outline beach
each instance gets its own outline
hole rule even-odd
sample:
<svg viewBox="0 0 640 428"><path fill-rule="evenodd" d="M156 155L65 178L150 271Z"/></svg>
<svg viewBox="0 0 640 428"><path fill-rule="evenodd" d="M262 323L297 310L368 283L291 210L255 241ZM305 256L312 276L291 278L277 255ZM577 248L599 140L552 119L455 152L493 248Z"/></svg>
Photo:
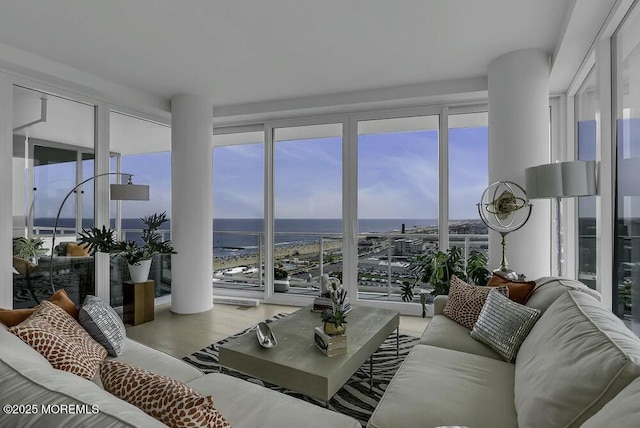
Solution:
<svg viewBox="0 0 640 428"><path fill-rule="evenodd" d="M294 243L275 246L275 256L276 262L286 259L297 258L300 260L317 260L319 253L319 243L315 242L307 243ZM214 257L213 262L213 270L221 270L241 266L258 266L259 262L259 256L257 252L256 253L233 255L221 257ZM325 254L328 252L335 252L341 250L342 245L342 241L337 239L328 239L323 241L323 250Z"/></svg>

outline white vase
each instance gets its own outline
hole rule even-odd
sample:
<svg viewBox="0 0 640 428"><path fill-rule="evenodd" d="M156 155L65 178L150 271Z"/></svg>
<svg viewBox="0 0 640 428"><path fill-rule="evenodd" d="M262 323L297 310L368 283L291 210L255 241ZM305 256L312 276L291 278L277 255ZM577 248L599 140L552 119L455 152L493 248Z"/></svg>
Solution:
<svg viewBox="0 0 640 428"><path fill-rule="evenodd" d="M143 260L135 264L128 264L131 281L135 283L139 283L147 281L148 279L150 269L152 260Z"/></svg>

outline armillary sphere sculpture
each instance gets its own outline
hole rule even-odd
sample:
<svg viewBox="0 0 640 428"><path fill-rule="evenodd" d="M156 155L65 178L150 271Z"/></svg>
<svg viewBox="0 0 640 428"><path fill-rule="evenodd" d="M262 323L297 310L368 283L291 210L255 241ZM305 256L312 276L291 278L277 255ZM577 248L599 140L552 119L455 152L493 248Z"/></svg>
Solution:
<svg viewBox="0 0 640 428"><path fill-rule="evenodd" d="M492 230L496 231L501 234L502 256L501 267L493 272L505 278L512 280L518 279L518 274L509 268L506 255L506 235L519 229L527 222L531 214L532 206L528 200L524 189L516 183L509 181L500 181L494 183L487 187L483 193L480 201L477 205L479 214L482 221Z"/></svg>

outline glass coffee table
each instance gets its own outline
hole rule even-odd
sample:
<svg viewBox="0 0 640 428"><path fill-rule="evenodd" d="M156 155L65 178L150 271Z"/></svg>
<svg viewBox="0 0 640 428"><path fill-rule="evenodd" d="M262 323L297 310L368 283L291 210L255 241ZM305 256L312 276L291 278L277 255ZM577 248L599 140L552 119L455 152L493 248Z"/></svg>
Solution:
<svg viewBox="0 0 640 428"><path fill-rule="evenodd" d="M398 337L399 315L396 311L360 306L354 306L347 316L347 353L332 357L327 357L315 346L314 335L314 328L322 324L319 312L311 312L311 305L269 324L279 344L273 348L264 348L258 343L255 330L253 330L219 347L219 363L223 366L300 393L327 402L369 358L371 369L373 364L372 355L391 333L396 332L396 350L398 350Z"/></svg>

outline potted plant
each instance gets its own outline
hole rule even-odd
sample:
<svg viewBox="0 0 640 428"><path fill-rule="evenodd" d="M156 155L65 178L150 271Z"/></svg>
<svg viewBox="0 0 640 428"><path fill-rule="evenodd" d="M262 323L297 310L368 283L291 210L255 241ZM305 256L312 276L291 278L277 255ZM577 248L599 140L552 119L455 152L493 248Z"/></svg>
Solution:
<svg viewBox="0 0 640 428"><path fill-rule="evenodd" d="M142 282L147 281L152 258L156 254L177 254L170 241L162 240L161 235L158 230L167 220L165 212L144 217L140 220L146 226L141 235L142 244L135 241L118 241L114 239L114 231L103 226L102 229L94 227L82 231L79 236L80 244L88 244L90 253L101 252L122 256L127 261L132 282Z"/></svg>
<svg viewBox="0 0 640 428"><path fill-rule="evenodd" d="M47 253L47 249L43 248L44 242L41 238L32 238L20 237L13 240L13 255L17 257L28 261L34 264L38 264L38 257L39 257Z"/></svg>
<svg viewBox="0 0 640 428"><path fill-rule="evenodd" d="M331 335L338 335L346 333L346 315L342 308L337 307L330 311L328 310L323 312L322 316L323 324L323 329L326 334Z"/></svg>
<svg viewBox="0 0 640 428"><path fill-rule="evenodd" d="M343 289L338 281L330 282L330 288L329 292L332 302L332 309L323 311L322 316L324 332L329 335L335 335L344 334L346 330L346 318L347 314L345 310L345 301L347 292Z"/></svg>
<svg viewBox="0 0 640 428"><path fill-rule="evenodd" d="M284 269L282 265L274 266L274 292L287 292L290 285L288 272Z"/></svg>
<svg viewBox="0 0 640 428"><path fill-rule="evenodd" d="M477 285L485 286L490 278L490 272L486 269L487 259L483 253L475 251L471 253L468 259L466 269L461 247L452 246L446 252L438 251L431 251L426 254L417 257L411 264L410 269L419 275L413 285L409 282L404 282L401 288L401 296L403 301L409 302L413 300L415 286L419 283L429 283L433 288L430 296L445 295L449 293L451 277L454 275L463 280L468 280ZM427 317L427 295L424 291L419 295L422 308L422 317Z"/></svg>

